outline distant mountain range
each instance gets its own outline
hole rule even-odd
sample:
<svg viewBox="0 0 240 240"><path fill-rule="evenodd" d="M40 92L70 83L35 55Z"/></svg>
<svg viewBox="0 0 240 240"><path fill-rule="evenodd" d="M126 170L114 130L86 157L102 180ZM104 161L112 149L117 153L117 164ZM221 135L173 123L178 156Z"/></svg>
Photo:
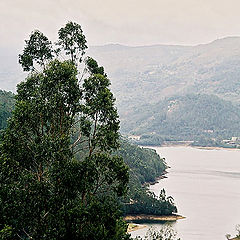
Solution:
<svg viewBox="0 0 240 240"><path fill-rule="evenodd" d="M99 61L106 69L112 82L112 88L116 97L122 123L122 132L129 135L131 134L141 136L142 139L151 134L150 142L155 143L160 143L162 139L179 140L189 140L210 141L218 139L230 138L234 136L240 136L240 37L230 37L228 38L220 39L208 44L204 44L196 46L172 46L162 45L135 47L130 47L119 45L114 45L99 46L90 48L88 53Z"/></svg>
<svg viewBox="0 0 240 240"><path fill-rule="evenodd" d="M240 37L230 37L217 40L211 43L194 46L183 46L161 45L132 47L115 44L100 46L90 47L87 54L95 58L105 69L112 83L112 89L117 99L117 103L122 123L122 132L128 135L135 134L143 137L147 134L154 135L158 139L162 137L173 139L196 139L202 135L208 139L227 138L240 135ZM19 81L20 75L15 66L11 66L5 63L5 68L0 70L0 88L9 90L13 83Z"/></svg>
<svg viewBox="0 0 240 240"><path fill-rule="evenodd" d="M97 59L106 69L112 81L113 88L119 102L124 102L130 99L134 103L141 103L144 99L151 103L156 102L163 98L175 95L183 95L188 93L213 94L225 99L240 103L240 37L230 37L214 41L210 44L206 44L195 46L171 46L161 45L137 47L129 47L118 45L109 45L90 48L88 53Z"/></svg>

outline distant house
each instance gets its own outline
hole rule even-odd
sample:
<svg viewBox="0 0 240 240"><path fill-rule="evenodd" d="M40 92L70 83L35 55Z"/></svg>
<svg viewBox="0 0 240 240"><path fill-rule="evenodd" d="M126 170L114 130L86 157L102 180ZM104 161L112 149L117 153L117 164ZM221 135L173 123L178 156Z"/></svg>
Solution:
<svg viewBox="0 0 240 240"><path fill-rule="evenodd" d="M215 131L208 129L207 130L203 130L203 132L208 133L213 133Z"/></svg>
<svg viewBox="0 0 240 240"><path fill-rule="evenodd" d="M238 137L232 137L231 141L232 140L234 142L238 141Z"/></svg>
<svg viewBox="0 0 240 240"><path fill-rule="evenodd" d="M134 135L130 135L129 137L128 135L128 139L136 140L139 141L141 137L141 136Z"/></svg>

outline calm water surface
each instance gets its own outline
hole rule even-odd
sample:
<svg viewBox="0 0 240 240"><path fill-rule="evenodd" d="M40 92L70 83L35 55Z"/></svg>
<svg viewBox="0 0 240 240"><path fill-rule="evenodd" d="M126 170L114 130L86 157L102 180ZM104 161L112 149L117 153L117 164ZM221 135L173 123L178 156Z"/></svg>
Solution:
<svg viewBox="0 0 240 240"><path fill-rule="evenodd" d="M165 157L167 164L172 167L168 171L167 178L149 188L158 195L161 189L165 188L167 195L173 196L178 209L179 214L183 215L187 219L177 221L174 226L182 240L224 240L226 233L235 234L235 225L240 224L240 150L206 150L188 147L155 147L156 151L160 154L161 157ZM133 238L138 235L143 236L147 230L146 228L132 233ZM158 228L162 226L159 223L153 225Z"/></svg>

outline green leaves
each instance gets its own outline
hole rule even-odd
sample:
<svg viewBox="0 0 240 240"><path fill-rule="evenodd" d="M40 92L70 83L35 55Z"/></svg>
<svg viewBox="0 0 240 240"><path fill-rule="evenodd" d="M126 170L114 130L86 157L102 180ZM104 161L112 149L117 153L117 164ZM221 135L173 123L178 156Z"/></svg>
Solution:
<svg viewBox="0 0 240 240"><path fill-rule="evenodd" d="M61 49L65 50L66 55L70 55L71 59L72 62L76 64L82 61L82 57L85 53L87 46L86 44L87 42L84 35L80 25L76 23L70 22L69 22L64 26L66 27L61 28L58 33L59 39L57 44L61 47Z"/></svg>
<svg viewBox="0 0 240 240"><path fill-rule="evenodd" d="M26 44L22 55L19 55L19 60L26 72L32 70L24 82L18 85L15 110L3 135L0 147L0 227L5 235L12 229L13 239L44 239L49 240L60 239L113 239L120 240L129 238L126 232L126 224L122 221L118 198L126 192L128 180L128 168L120 157L111 155L112 150L118 148L119 132L119 121L114 98L109 88L110 82L105 73L103 67L99 67L96 61L91 58L87 58L85 68L88 73L81 86L78 76L78 61L82 62L82 57L86 48L86 41L79 24L68 22L65 27L60 29L58 45L60 50L54 51L50 41L39 31L33 32ZM71 56L69 60L61 61L53 54L61 52ZM5 224L13 228L5 230ZM34 71L36 66L40 66L39 71Z"/></svg>
<svg viewBox="0 0 240 240"><path fill-rule="evenodd" d="M61 52L65 55L70 57L71 62L77 66L78 64L82 62L82 58L85 53L86 48L87 50L86 40L80 25L72 22L68 22L65 26L60 29L58 33L58 40L56 44L57 48L54 49L54 45L48 39L44 34L37 30L31 33L29 40L25 41L26 45L23 51L23 54L19 54L19 62L23 68L24 71L31 71L35 70L37 66L43 67L53 59L57 57Z"/></svg>
<svg viewBox="0 0 240 240"><path fill-rule="evenodd" d="M86 67L89 73L92 74L99 74L107 76L106 75L104 72L104 68L103 67L99 67L97 62L92 58L91 57L87 57L85 60Z"/></svg>
<svg viewBox="0 0 240 240"><path fill-rule="evenodd" d="M118 132L119 128L119 123L117 111L114 105L115 100L109 88L110 83L106 76L99 74L94 74L88 78L84 80L83 87L83 103L81 107L82 111L81 119L87 122L91 122L91 132L89 135L89 141L93 150L97 147L104 151L108 151L112 149L116 149L119 145L118 146L119 134ZM86 123L81 125L86 126Z"/></svg>
<svg viewBox="0 0 240 240"><path fill-rule="evenodd" d="M0 130L6 127L6 124L7 120L11 115L11 113L14 107L15 101L14 96L15 95L10 92L8 92L0 90Z"/></svg>
<svg viewBox="0 0 240 240"><path fill-rule="evenodd" d="M36 30L30 35L30 39L25 41L26 45L22 54L19 55L19 62L22 66L24 71L27 71L34 70L34 61L42 67L48 61L52 59L53 59L53 51L52 44L48 39L47 37L43 35L40 31Z"/></svg>

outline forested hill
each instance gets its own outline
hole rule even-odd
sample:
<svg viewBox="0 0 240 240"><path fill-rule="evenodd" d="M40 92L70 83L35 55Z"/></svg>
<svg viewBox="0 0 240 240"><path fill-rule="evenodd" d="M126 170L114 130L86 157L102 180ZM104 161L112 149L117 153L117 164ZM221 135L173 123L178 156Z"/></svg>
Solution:
<svg viewBox="0 0 240 240"><path fill-rule="evenodd" d="M6 127L7 121L7 120L10 116L15 103L14 95L13 93L0 90L0 130Z"/></svg>
<svg viewBox="0 0 240 240"><path fill-rule="evenodd" d="M116 95L117 100L121 109L132 104L138 104L145 101L153 103L170 96L175 95L184 95L187 93L196 94L213 94L225 99L240 103L239 93L240 94L239 68L240 58L240 37L230 37L228 38L220 39L208 44L204 44L196 46L184 46L162 45L135 47L129 47L118 45L108 45L89 48L89 53L103 64L111 77L112 81L112 87ZM128 99L132 102L127 103ZM125 103L123 107L122 103Z"/></svg>
<svg viewBox="0 0 240 240"><path fill-rule="evenodd" d="M165 193L161 195L161 199L160 199L152 193L149 192L147 188L143 185L148 182L153 182L158 177L164 173L167 167L165 161L157 154L155 150L141 148L135 145L131 144L127 141L122 139L120 147L114 154L120 155L129 168L129 187L128 194L121 201L122 209L124 215L131 214L145 214L168 215L172 214L174 212L178 212L173 202L171 197L167 197ZM0 91L0 133L5 128L7 124L7 120L10 116L15 103L14 94L10 92ZM134 204L127 204L131 201L134 201Z"/></svg>
<svg viewBox="0 0 240 240"><path fill-rule="evenodd" d="M222 141L226 138L239 137L240 122L238 116L234 113L239 111L240 99L240 37L227 37L229 38L219 39L208 44L204 44L195 46L184 46L162 45L131 47L114 44L100 46L90 47L87 53L95 58L100 64L105 66L106 71L112 83L111 87L117 100L117 106L119 111L121 123L121 132L127 135L139 134L141 138L154 132L161 134L155 135L150 142L159 144L161 139L167 137L176 140L193 139L197 141L196 134L204 135L208 142L213 141L217 138ZM16 55L3 62L3 67L0 71L0 88L4 89L8 89L16 85L20 78L16 65L17 59ZM166 108L170 107L174 104L168 102L177 100L181 110L181 117L177 116L180 110L170 114L164 119L158 118L166 115ZM208 105L206 113L197 112L197 109L205 108ZM215 134L205 134L207 130L216 130ZM226 119L226 109L228 108L229 117ZM214 119L213 125L209 126L213 119ZM224 118L226 123L221 123ZM196 121L200 114L200 119ZM193 108L189 107L192 103ZM213 98L214 95L219 98ZM213 113L210 109L214 109ZM150 120L154 118L154 122Z"/></svg>
<svg viewBox="0 0 240 240"><path fill-rule="evenodd" d="M199 142L199 145L206 144L206 139L216 139L215 142L221 139L228 139L233 137L231 136L240 136L240 108L229 101L224 100L214 95L186 95L167 98L155 104L145 104L138 108L134 109L131 113L131 119L127 116L122 116L122 131L126 133L130 132L132 134L141 136L141 143L146 144L161 144L162 141L171 140L182 140Z"/></svg>
<svg viewBox="0 0 240 240"><path fill-rule="evenodd" d="M138 135L143 139L145 134L149 135L158 133L154 136L149 137L148 142L154 144L158 144L166 137L172 140L176 140L193 139L198 142L199 138L205 138L209 143L217 138L221 141L226 138L239 137L240 121L239 117L240 93L240 37L230 37L228 38L220 39L208 44L204 44L196 46L171 46L161 45L138 47L129 47L118 45L110 45L94 47L90 48L89 53L101 62L106 68L112 80L112 88L116 96L122 124L122 132L128 135Z"/></svg>

